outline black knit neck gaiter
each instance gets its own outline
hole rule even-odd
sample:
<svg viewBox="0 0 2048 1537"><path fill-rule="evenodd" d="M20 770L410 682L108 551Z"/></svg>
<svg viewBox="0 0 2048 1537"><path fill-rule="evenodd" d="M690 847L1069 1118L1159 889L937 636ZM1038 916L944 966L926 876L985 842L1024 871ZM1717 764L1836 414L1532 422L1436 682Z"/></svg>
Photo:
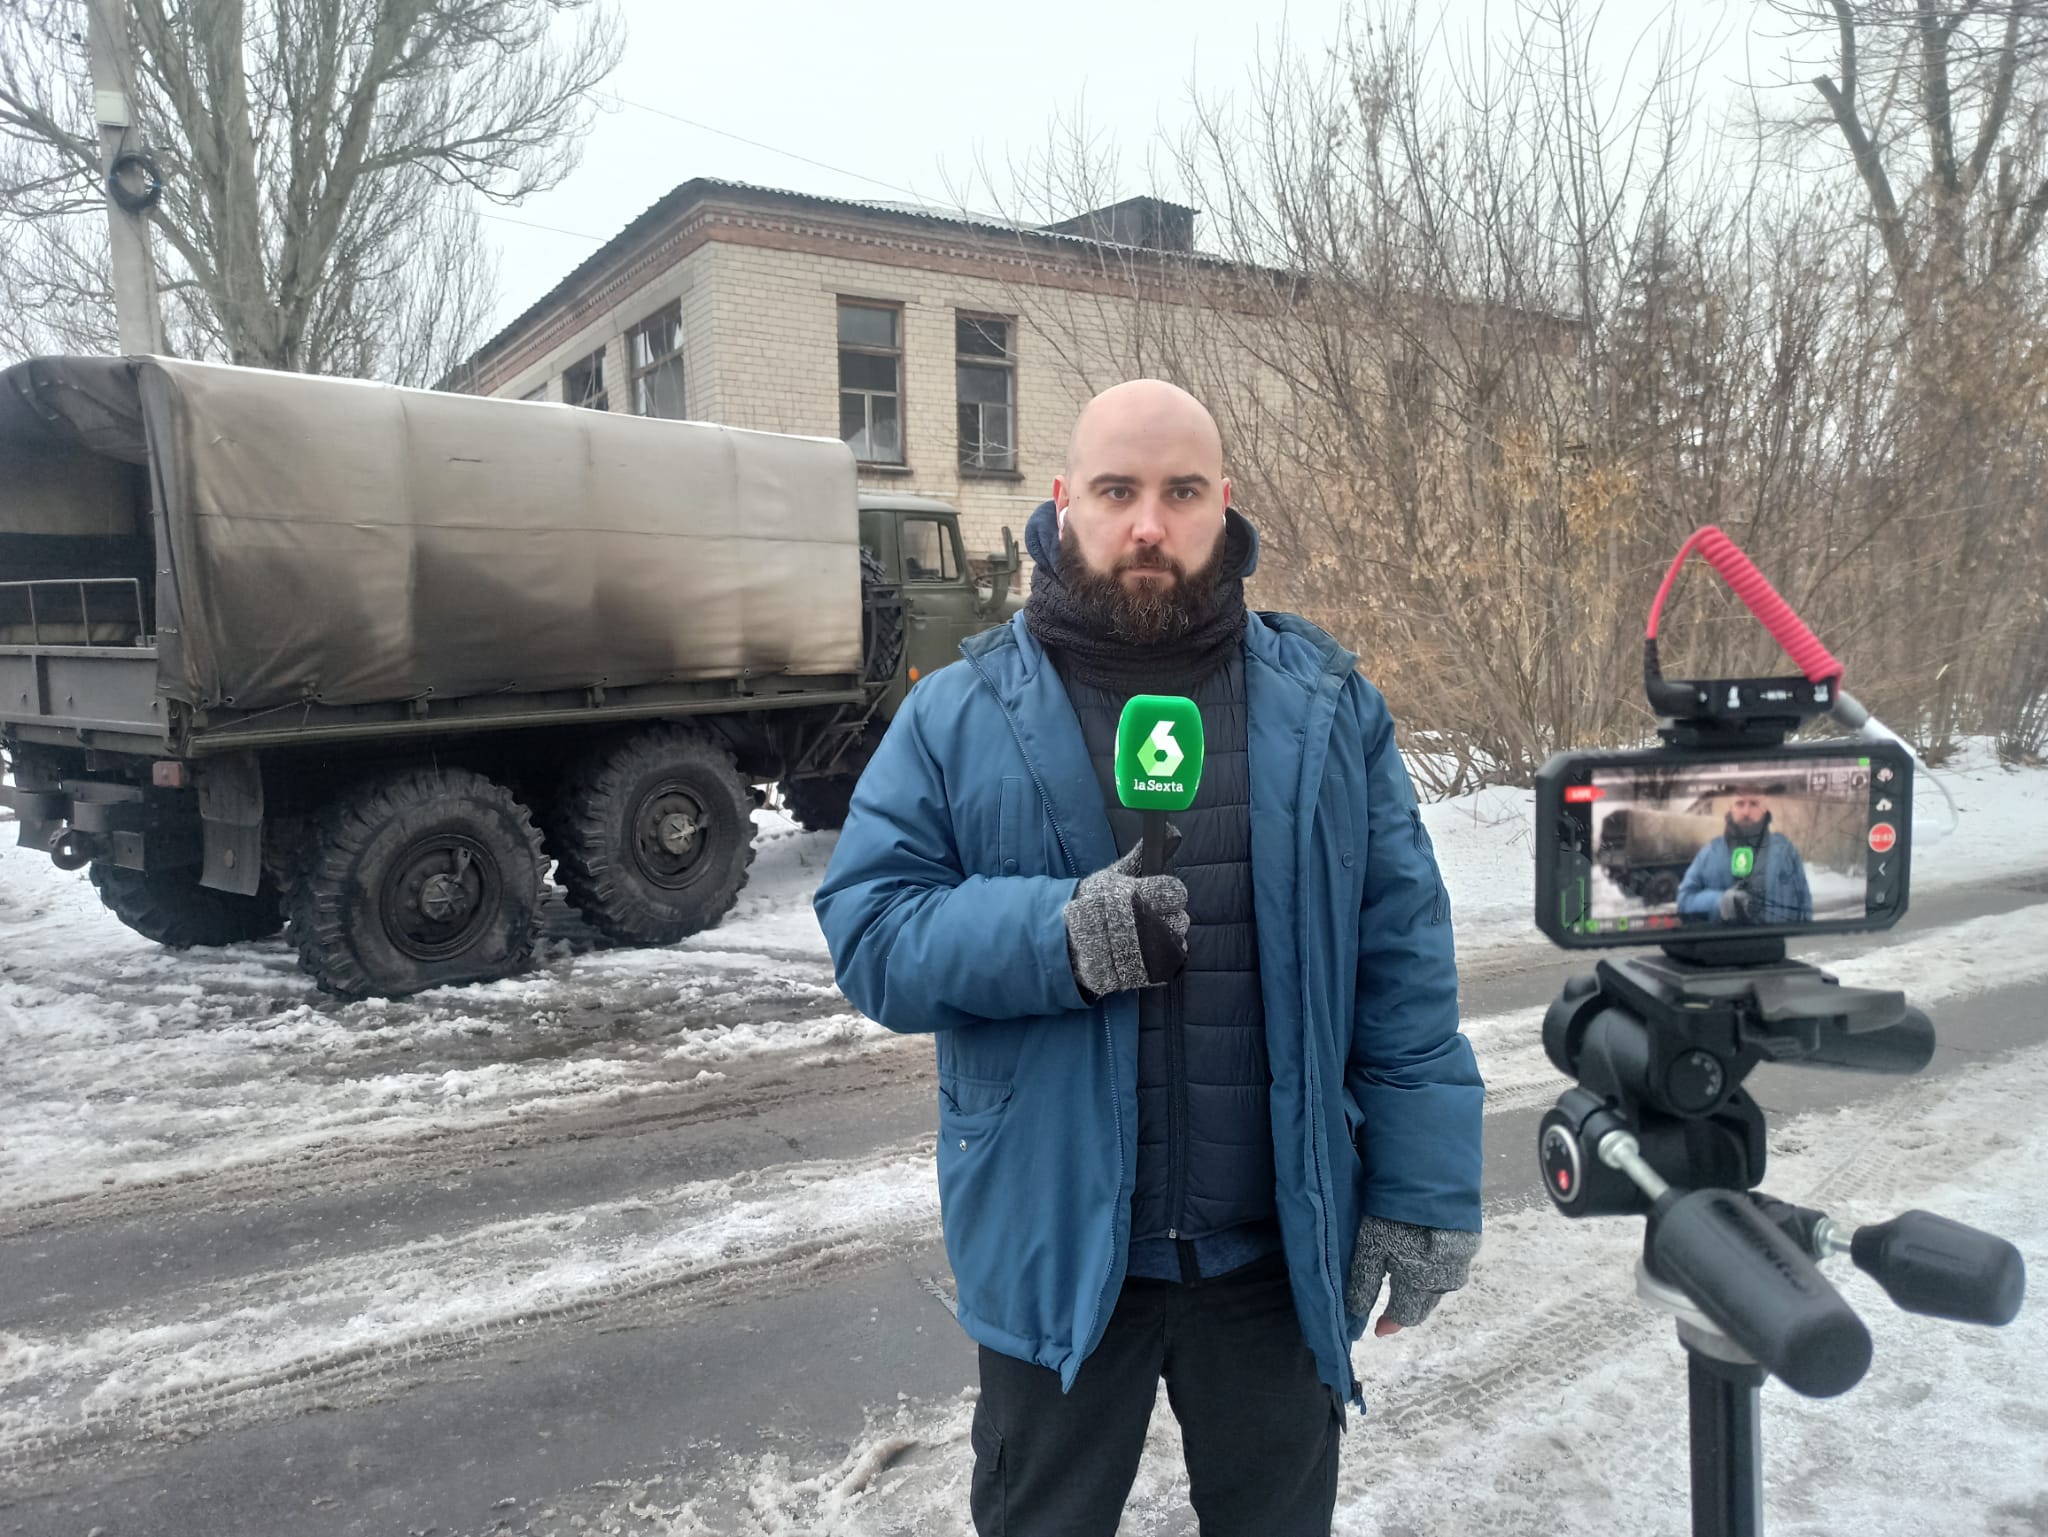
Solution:
<svg viewBox="0 0 2048 1537"><path fill-rule="evenodd" d="M1209 569L1188 574L1169 635L1143 642L1132 637L1113 579L1088 573L1070 539L1051 551L1032 541L1036 569L1024 616L1032 635L1055 656L1062 675L1092 686L1118 692L1189 692L1214 673L1242 643L1246 618L1243 578L1257 545L1249 525L1235 512L1227 512L1222 548Z"/></svg>

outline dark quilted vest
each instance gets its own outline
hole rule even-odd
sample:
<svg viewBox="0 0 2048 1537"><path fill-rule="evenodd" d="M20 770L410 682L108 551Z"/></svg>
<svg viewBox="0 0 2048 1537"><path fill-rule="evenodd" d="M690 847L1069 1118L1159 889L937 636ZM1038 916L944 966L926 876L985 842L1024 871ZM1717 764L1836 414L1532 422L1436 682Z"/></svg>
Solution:
<svg viewBox="0 0 2048 1537"><path fill-rule="evenodd" d="M1242 653L1193 691L1206 729L1207 757L1195 807L1172 818L1183 838L1170 868L1188 887L1191 919L1188 970L1173 988L1166 1026L1141 1028L1138 1064L1138 1158L1132 1232L1134 1246L1148 1239L1199 1240L1250 1224L1270 1224L1276 1216L1274 1161L1269 1103L1270 1083L1251 885L1247 716ZM1142 817L1120 806L1114 787L1115 735L1126 696L1089 685L1062 672L1105 798L1118 849L1127 850L1141 839Z"/></svg>

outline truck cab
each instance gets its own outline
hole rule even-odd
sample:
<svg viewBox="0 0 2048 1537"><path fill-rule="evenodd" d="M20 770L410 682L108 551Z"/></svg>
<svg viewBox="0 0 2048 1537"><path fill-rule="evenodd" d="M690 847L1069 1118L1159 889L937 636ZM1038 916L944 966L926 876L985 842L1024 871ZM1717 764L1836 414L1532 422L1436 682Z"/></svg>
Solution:
<svg viewBox="0 0 2048 1537"><path fill-rule="evenodd" d="M879 712L884 719L892 716L910 686L921 676L958 659L960 644L970 636L1007 620L1023 606L1013 589L1021 563L1014 537L1005 529L1005 550L985 560L986 581L978 580L967 559L957 511L944 501L911 495L864 493L859 498L860 538L899 589L904 614L906 663Z"/></svg>

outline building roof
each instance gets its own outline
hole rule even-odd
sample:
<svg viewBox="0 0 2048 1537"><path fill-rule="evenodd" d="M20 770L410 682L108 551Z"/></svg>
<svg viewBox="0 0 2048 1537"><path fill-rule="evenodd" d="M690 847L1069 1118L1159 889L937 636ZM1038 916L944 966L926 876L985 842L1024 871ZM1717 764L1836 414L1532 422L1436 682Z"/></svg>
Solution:
<svg viewBox="0 0 2048 1537"><path fill-rule="evenodd" d="M640 241L697 204L717 198L792 210L841 211L898 220L908 225L945 228L971 236L1025 237L1050 249L1065 247L1077 250L1110 248L1151 249L1080 233L1076 229L1139 228L1126 217L1111 224L1100 216L1140 208L1153 216L1140 221L1144 229L1177 232L1190 229L1197 210L1151 197L1127 199L1108 210L1093 211L1056 226L1027 225L967 212L948 212L909 203L844 199L713 178L694 178L673 188L636 217L452 371L450 379L474 373L484 359L572 295L583 284L632 250ZM1174 254L1187 254L1185 247L1173 246Z"/></svg>

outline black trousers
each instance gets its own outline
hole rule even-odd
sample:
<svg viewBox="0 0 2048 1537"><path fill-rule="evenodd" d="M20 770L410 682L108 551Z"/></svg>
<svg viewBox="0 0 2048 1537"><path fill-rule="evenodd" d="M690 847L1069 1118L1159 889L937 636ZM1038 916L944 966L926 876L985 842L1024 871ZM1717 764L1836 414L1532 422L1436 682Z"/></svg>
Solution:
<svg viewBox="0 0 2048 1537"><path fill-rule="evenodd" d="M1137 1472L1160 1378L1183 1433L1192 1504L1205 1537L1329 1537L1334 1507L1343 1412L1335 1395L1321 1383L1295 1314L1283 1258L1276 1254L1219 1277L1191 1283L1127 1280L1100 1346L1083 1364L1071 1393L1062 1394L1057 1372L981 1348L981 1395L973 1423L972 1516L979 1537L1113 1537Z"/></svg>

